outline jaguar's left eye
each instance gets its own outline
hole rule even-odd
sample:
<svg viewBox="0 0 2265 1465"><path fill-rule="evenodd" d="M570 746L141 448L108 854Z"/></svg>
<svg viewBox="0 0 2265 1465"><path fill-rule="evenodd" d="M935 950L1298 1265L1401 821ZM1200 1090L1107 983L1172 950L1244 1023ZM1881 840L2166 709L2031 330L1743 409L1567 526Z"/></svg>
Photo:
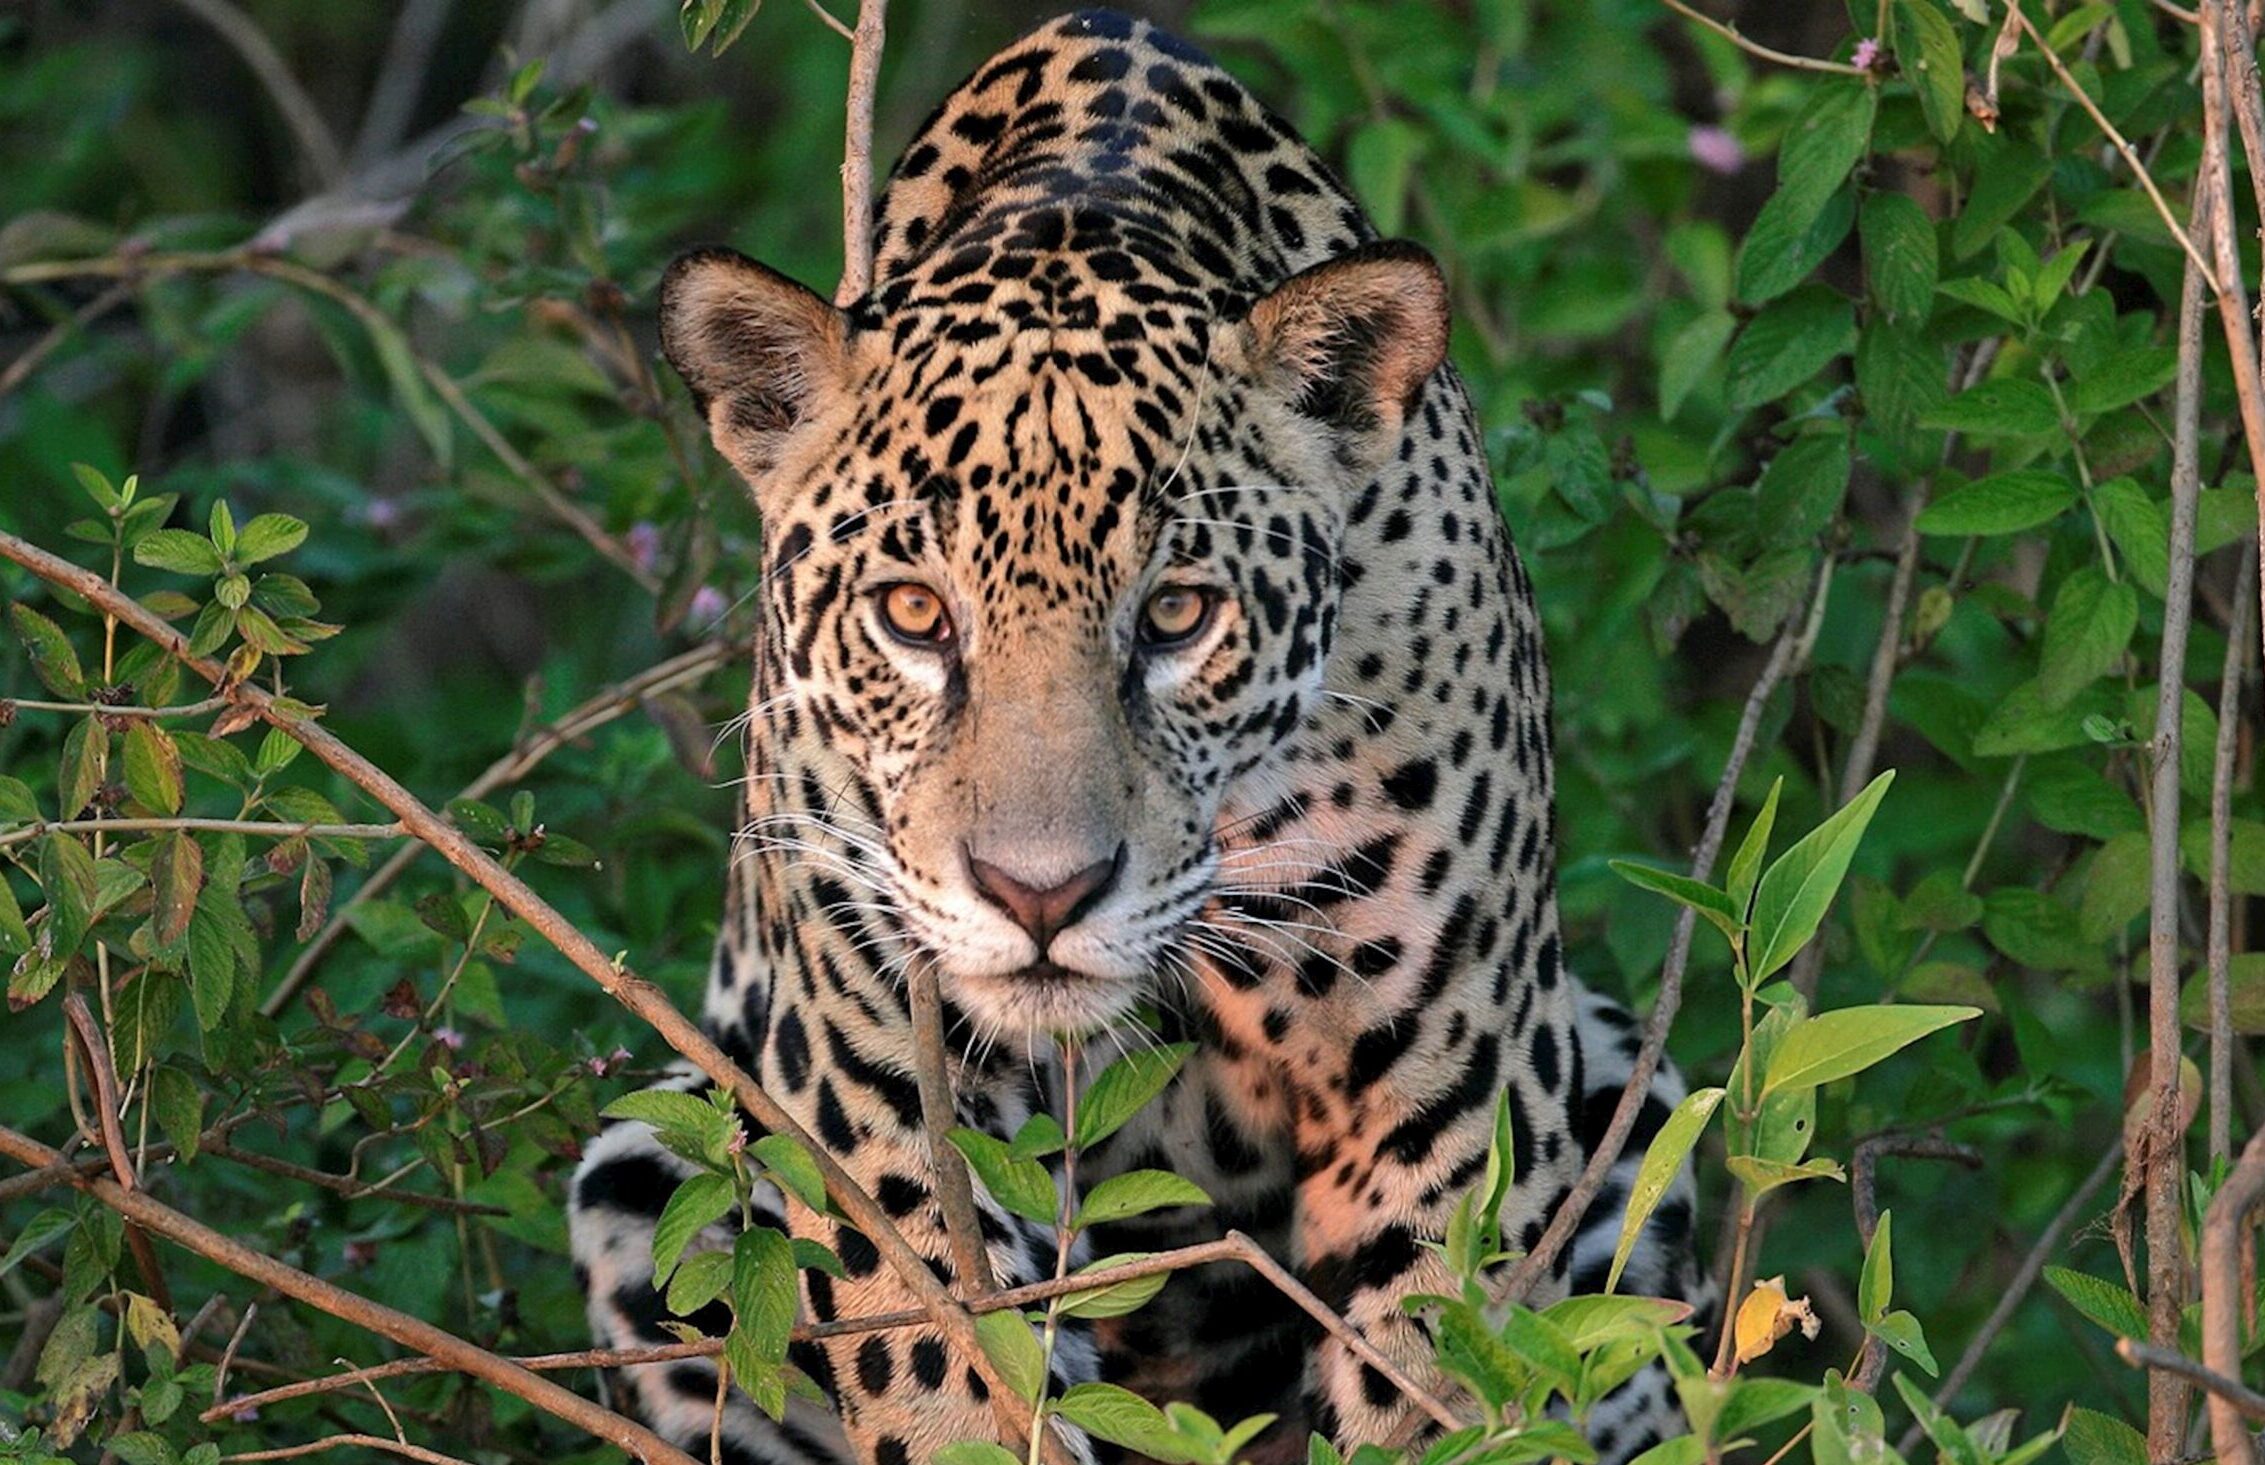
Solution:
<svg viewBox="0 0 2265 1465"><path fill-rule="evenodd" d="M1192 641L1210 624L1219 600L1217 593L1204 588L1188 586L1167 586L1154 591L1144 604L1138 631L1140 644L1149 648L1167 648Z"/></svg>

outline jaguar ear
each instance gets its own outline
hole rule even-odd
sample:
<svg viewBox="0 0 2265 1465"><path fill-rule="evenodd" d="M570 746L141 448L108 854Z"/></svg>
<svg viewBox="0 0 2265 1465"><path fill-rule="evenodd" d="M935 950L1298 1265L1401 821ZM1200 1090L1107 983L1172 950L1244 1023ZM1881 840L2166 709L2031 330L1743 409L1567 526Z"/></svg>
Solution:
<svg viewBox="0 0 2265 1465"><path fill-rule="evenodd" d="M1423 386L1445 357L1449 331L1448 291L1436 262L1422 247L1405 241L1382 241L1363 246L1294 275L1252 306L1245 327L1249 369L1284 392L1296 410L1347 433L1356 456L1388 452Z"/></svg>
<svg viewBox="0 0 2265 1465"><path fill-rule="evenodd" d="M660 287L659 318L663 353L686 383L708 424L715 447L752 486L776 462L782 440L797 423L805 419L821 393L841 380L845 334L844 317L834 306L800 284L730 249L710 248L682 255L668 267Z"/></svg>

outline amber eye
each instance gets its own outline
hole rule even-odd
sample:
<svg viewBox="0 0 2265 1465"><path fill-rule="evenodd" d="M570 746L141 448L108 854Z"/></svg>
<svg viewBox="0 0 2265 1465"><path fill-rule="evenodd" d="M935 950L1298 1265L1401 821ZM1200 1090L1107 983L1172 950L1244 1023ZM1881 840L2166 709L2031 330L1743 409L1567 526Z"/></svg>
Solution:
<svg viewBox="0 0 2265 1465"><path fill-rule="evenodd" d="M1144 605L1139 633L1141 644L1152 647L1168 647L1192 640L1208 625L1217 602L1214 592L1195 587L1169 586L1153 592Z"/></svg>
<svg viewBox="0 0 2265 1465"><path fill-rule="evenodd" d="M889 631L899 639L912 644L933 646L950 640L953 629L940 596L925 586L912 583L899 583L885 588L879 594L881 616Z"/></svg>

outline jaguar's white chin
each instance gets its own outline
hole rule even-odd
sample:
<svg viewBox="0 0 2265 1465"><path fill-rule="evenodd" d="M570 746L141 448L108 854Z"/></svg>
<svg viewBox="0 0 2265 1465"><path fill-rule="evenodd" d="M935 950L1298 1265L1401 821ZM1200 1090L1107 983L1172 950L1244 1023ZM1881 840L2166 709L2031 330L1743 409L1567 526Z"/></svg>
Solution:
<svg viewBox="0 0 2265 1465"><path fill-rule="evenodd" d="M1052 1035L1083 1035L1109 1026L1127 1016L1143 996L1143 983L1125 977L1092 975L1051 963L1038 963L1011 972L976 975L957 974L945 967L941 983L945 998L958 1006L978 1031L1009 1039L1018 1037L1036 1042Z"/></svg>

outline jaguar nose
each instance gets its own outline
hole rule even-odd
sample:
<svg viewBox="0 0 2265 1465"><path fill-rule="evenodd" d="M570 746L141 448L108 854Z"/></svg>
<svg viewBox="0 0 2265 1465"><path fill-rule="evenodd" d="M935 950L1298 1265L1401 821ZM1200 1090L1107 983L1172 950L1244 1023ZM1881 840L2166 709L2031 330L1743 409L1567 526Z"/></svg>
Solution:
<svg viewBox="0 0 2265 1465"><path fill-rule="evenodd" d="M967 869L973 884L981 894L1013 919L1033 940L1043 960L1054 936L1082 918L1112 887L1120 871L1125 849L1121 843L1107 859L1092 863L1051 887L1038 888L997 865L966 852Z"/></svg>

